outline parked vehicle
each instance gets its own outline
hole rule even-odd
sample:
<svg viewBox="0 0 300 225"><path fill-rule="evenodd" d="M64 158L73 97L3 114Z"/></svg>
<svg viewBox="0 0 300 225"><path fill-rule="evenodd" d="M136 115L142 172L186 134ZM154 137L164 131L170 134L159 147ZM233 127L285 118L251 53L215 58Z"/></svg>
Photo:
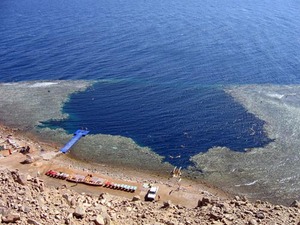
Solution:
<svg viewBox="0 0 300 225"><path fill-rule="evenodd" d="M157 194L159 189L159 187L153 187L155 186L151 187L146 196L146 200L151 201L155 200Z"/></svg>

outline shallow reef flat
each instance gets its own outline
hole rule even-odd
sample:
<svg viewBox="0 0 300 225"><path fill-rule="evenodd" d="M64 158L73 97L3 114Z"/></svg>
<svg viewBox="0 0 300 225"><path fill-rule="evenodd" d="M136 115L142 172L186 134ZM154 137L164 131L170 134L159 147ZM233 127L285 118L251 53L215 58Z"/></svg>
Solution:
<svg viewBox="0 0 300 225"><path fill-rule="evenodd" d="M7 125L24 130L33 130L36 126L41 125L40 122L47 121L51 119L55 119L58 120L66 118L68 115L62 113L62 108L64 104L69 98L70 94L80 91L84 91L88 86L92 85L92 82L82 81L39 81L35 82L0 83L0 115L1 121Z"/></svg>
<svg viewBox="0 0 300 225"><path fill-rule="evenodd" d="M149 148L140 146L131 139L126 137L114 135L96 134L94 135L90 134L80 140L72 149L69 155L75 159L87 162L111 165L121 168L128 168L146 171L156 172L160 174L167 174L172 170L172 166L168 163L163 163L163 157L155 153ZM39 136L44 140L49 141L54 140L59 143L66 143L73 136L69 134L66 134L64 130L60 129L52 130L48 128L39 129ZM52 140L48 140L50 136Z"/></svg>
<svg viewBox="0 0 300 225"><path fill-rule="evenodd" d="M261 148L245 149L245 153L233 151L223 146L213 147L208 152L195 155L190 159L195 165L189 167L189 171L184 170L184 174L194 177L200 177L217 186L232 193L241 194L253 199L261 199L279 203L288 204L295 199L299 198L300 186L299 148L300 140L300 86L246 85L248 86L235 86L227 87L225 91L250 112L260 119L266 122L264 128L267 136L274 141ZM73 134L68 134L62 129L51 129L40 126L44 121L65 119L69 116L63 113L62 108L64 103L68 101L71 94L85 90L92 86L95 82L83 81L40 81L36 82L0 83L0 117L3 124L37 135L41 141L49 141L58 145L58 149L71 138ZM69 155L73 158L89 162L113 165L122 168L142 169L162 174L170 172L173 167L168 163L164 163L163 158L148 148L137 145L132 139L120 136L105 135L99 134L93 135L91 134L81 139L79 143L75 145Z"/></svg>
<svg viewBox="0 0 300 225"><path fill-rule="evenodd" d="M261 148L245 149L245 153L231 151L230 149L223 147L215 147L210 149L207 153L195 155L191 160L195 163L195 167L203 171L207 180L232 192L243 194L251 198L258 199L263 199L277 203L283 203L288 204L293 200L299 198L300 188L300 168L299 164L300 156L299 148L300 144L300 86L251 85L244 86L234 86L226 88L226 92L232 96L250 112L262 120L266 122L264 126L265 131L272 141L267 145Z"/></svg>
<svg viewBox="0 0 300 225"><path fill-rule="evenodd" d="M35 81L32 82L4 83L0 84L0 117L3 124L31 133L38 136L40 140L46 141L55 142L61 147L72 137L72 134L68 134L62 129L51 129L40 126L44 121L65 119L69 116L63 113L62 108L65 102L69 100L70 95L80 91L84 91L95 83L91 81ZM76 159L99 163L103 163L125 167L137 168L154 171L167 172L171 170L171 165L167 163L162 163L163 157L156 154L148 148L137 145L132 139L119 136L96 134L98 135L89 135L82 139L72 149L70 156Z"/></svg>

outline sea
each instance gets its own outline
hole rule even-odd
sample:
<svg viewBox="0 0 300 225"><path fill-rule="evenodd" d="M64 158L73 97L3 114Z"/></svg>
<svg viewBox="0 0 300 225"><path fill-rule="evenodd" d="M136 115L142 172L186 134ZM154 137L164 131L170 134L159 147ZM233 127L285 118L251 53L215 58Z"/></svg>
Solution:
<svg viewBox="0 0 300 225"><path fill-rule="evenodd" d="M139 145L148 147L158 154L165 157L165 161L177 166L187 167L191 164L190 157L215 146L222 146L241 152L248 148L264 146L271 142L264 130L264 122L248 111L223 90L228 86L250 84L300 84L300 2L292 0L226 0L222 1L212 0L133 0L129 1L115 0L0 0L0 82L14 82L38 80L91 80L97 83L83 92L73 94L62 110L69 114L69 118L62 121L44 121L45 125L52 128L64 128L69 134L81 127L89 129L92 134L113 134L131 138Z"/></svg>

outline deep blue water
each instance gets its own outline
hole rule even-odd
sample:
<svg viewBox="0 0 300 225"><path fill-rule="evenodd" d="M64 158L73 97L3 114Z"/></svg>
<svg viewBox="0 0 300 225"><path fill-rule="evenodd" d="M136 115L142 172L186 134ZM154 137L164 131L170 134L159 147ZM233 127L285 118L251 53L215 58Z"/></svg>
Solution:
<svg viewBox="0 0 300 225"><path fill-rule="evenodd" d="M56 0L1 0L0 7L0 82L31 80L74 79L88 79L102 81L86 92L74 96L64 109L70 116L70 120L50 125L63 127L71 132L81 126L86 126L94 133L116 134L131 137L141 145L150 147L176 165L187 165L190 156L216 145L226 146L239 151L249 147L262 146L269 141L262 132L263 123L248 113L230 97L223 92L221 87L233 84L300 84L300 3L292 0L278 1L264 0L242 1L226 0L222 1L212 0L133 1L71 0L60 1Z"/></svg>
<svg viewBox="0 0 300 225"><path fill-rule="evenodd" d="M91 134L101 133L126 136L133 138L139 145L148 146L161 155L166 156L165 160L179 166L188 166L190 157L200 152L204 152L212 146L226 146L237 151L244 151L244 148L262 146L270 141L263 133L263 122L255 118L252 114L246 113L242 106L234 102L222 89L206 87L193 88L143 84L125 81L114 83L107 82L96 84L91 90L73 96L72 100L65 107L65 112L70 114L70 119L66 121L52 121L46 125L62 127L67 130L74 131L80 127L91 129Z"/></svg>

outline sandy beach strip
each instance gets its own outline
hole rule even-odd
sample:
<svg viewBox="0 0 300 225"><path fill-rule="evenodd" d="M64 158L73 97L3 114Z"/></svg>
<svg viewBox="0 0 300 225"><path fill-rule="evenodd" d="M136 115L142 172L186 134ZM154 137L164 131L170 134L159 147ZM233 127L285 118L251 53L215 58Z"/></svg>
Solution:
<svg viewBox="0 0 300 225"><path fill-rule="evenodd" d="M58 187L63 185L80 193L88 193L98 195L103 192L127 198L131 198L136 195L140 195L143 200L149 188L145 185L159 186L159 201L165 201L170 200L174 203L193 208L197 205L198 200L204 196L212 196L218 198L228 198L229 194L221 190L209 185L182 178L173 178L170 176L147 171L135 170L131 168L122 167L122 168L113 165L99 164L80 161L59 152L58 149L59 144L43 142L38 141L38 137L31 136L17 129L12 129L6 126L0 125L0 143L6 148L0 151L1 156L0 161L0 168L18 169L20 172L25 171L33 176L39 175L44 180L46 185ZM67 181L46 176L45 172L51 169L71 174L80 174L85 176L89 174L108 180L114 183L121 183L139 187L134 193L102 187L72 183ZM21 148L27 146L31 147L27 157L27 155L20 153ZM29 157L34 161L29 164L23 164L21 163ZM10 150L11 154L8 154L8 149Z"/></svg>

